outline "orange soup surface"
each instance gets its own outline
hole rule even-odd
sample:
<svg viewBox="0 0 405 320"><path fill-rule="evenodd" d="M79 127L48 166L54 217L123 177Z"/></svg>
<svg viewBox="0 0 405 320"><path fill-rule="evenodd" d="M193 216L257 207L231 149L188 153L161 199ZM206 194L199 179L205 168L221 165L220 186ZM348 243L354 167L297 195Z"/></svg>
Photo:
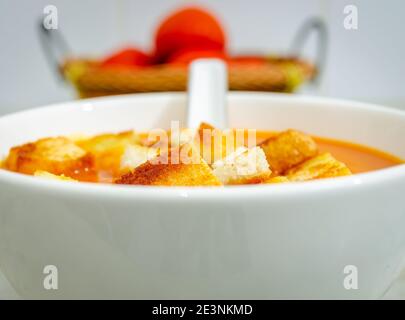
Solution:
<svg viewBox="0 0 405 320"><path fill-rule="evenodd" d="M404 163L404 161L395 156L373 148L349 142L315 136L313 137L319 148L320 152L329 152L338 160L346 164L353 173L362 173L390 167ZM278 133L268 131L258 131L257 136L257 142L259 143L273 136Z"/></svg>
<svg viewBox="0 0 405 320"><path fill-rule="evenodd" d="M214 177L217 185L240 184L275 183L302 181L341 176L372 171L399 165L405 162L394 155L366 146L344 141L312 136L295 130L287 130L282 132L266 131L256 131L256 143L259 147L252 148L249 142L249 135L252 131L244 130L244 145L249 148L245 152L256 152L260 159L260 148L262 160L253 163L256 172L247 177L231 170L239 164L235 163L228 168L224 162L217 162L209 168L209 163L213 163L212 156L205 160L204 172L201 167L188 167L187 170L195 169L191 173L179 174L179 167L167 166L152 166L145 157L152 151L152 157L156 156L160 143L166 143L171 139L170 130L164 138L150 141L148 132L136 133L129 131L116 134L103 134L80 140L72 140L65 137L47 138L12 148L7 158L0 163L0 168L21 173L65 180L70 179L78 181L137 184L137 180L120 180L128 176L146 175L149 180L138 183L152 183L161 173L155 171L159 169L167 175L171 174L174 178L170 180L158 180L161 186L165 183L195 183L193 185L200 185L205 182L205 178L195 181L194 175L199 174ZM141 171L149 168L153 174ZM247 156L242 162L251 160ZM204 148L200 156L204 157ZM215 154L216 149L211 149Z"/></svg>

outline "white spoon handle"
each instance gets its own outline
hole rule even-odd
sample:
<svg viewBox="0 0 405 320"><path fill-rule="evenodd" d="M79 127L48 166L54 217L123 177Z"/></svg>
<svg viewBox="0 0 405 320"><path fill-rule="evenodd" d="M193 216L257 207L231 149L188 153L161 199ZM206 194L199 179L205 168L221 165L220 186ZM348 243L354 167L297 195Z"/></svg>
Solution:
<svg viewBox="0 0 405 320"><path fill-rule="evenodd" d="M227 70L224 62L218 59L199 59L191 63L189 74L188 91L188 103L187 124L188 128L194 129L198 127L201 122L206 122L220 129L225 129L227 126L226 99L227 88L228 84L227 79Z"/></svg>

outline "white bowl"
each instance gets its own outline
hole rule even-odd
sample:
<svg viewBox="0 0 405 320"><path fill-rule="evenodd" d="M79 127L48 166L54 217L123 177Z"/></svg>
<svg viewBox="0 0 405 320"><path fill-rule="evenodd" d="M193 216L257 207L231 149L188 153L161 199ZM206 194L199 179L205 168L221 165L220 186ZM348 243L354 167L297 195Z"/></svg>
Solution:
<svg viewBox="0 0 405 320"><path fill-rule="evenodd" d="M405 254L405 165L391 168L353 176L305 183L221 188L174 188L102 185L49 181L0 170L0 267L17 292L24 298L198 298L223 299L244 298L255 299L278 298L379 298L400 272ZM347 140L375 147L405 158L405 113L361 103L299 96L232 92L229 96L230 124L234 127L278 130L296 128L316 135ZM184 120L186 99L183 94L145 94L83 100L26 111L0 118L0 153L5 155L10 147L42 137L82 132L97 133L135 128L141 130L169 126L171 120ZM45 265L55 265L58 271L58 290L46 290L43 285ZM358 273L358 289L346 289L344 268L349 265L356 266Z"/></svg>

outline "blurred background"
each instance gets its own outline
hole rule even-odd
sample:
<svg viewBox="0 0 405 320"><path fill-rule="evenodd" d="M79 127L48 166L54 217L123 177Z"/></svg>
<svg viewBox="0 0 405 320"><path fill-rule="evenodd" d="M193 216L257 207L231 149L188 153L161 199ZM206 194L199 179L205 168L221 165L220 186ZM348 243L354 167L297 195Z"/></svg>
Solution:
<svg viewBox="0 0 405 320"><path fill-rule="evenodd" d="M68 85L57 79L47 63L38 40L38 23L43 14L44 7L51 4L58 8L58 28L64 35L75 55L101 57L128 44L133 44L144 50L150 50L153 45L153 35L159 21L170 11L184 5L200 5L214 12L221 20L228 36L230 52L260 52L281 54L286 53L295 34L304 21L313 16L321 17L327 23L329 34L329 43L326 68L320 84L317 88L305 87L299 91L319 95L354 99L405 108L404 62L405 52L404 31L405 1L401 0L261 0L207 0L203 1L167 0L83 0L79 1L57 0L0 0L0 37L1 41L0 60L0 114L16 111L53 102L64 101L76 98L74 90ZM355 5L358 10L358 30L345 30L343 23L346 16L343 11L346 5ZM312 58L314 41L310 41L305 51L308 58Z"/></svg>

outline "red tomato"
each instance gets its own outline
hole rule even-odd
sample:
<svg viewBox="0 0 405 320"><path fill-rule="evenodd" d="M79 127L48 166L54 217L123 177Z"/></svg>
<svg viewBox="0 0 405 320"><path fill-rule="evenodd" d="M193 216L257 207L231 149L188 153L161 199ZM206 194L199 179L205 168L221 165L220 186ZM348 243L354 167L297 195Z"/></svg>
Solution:
<svg viewBox="0 0 405 320"><path fill-rule="evenodd" d="M178 52L177 52L173 55L167 60L167 63L181 65L187 65L193 61L193 60L201 58L214 58L221 59L225 61L227 60L227 57L224 52L220 51L210 50L201 50L189 49L185 49Z"/></svg>
<svg viewBox="0 0 405 320"><path fill-rule="evenodd" d="M147 66L151 64L151 57L142 51L135 48L126 48L113 54L102 61L101 66L104 67L142 67Z"/></svg>
<svg viewBox="0 0 405 320"><path fill-rule="evenodd" d="M157 30L155 37L155 56L159 62L165 62L167 58L171 56L176 52L182 49L189 48L209 50L224 51L226 43L225 34L219 21L210 13L202 9L194 7L188 7L175 12L167 17L160 25Z"/></svg>

